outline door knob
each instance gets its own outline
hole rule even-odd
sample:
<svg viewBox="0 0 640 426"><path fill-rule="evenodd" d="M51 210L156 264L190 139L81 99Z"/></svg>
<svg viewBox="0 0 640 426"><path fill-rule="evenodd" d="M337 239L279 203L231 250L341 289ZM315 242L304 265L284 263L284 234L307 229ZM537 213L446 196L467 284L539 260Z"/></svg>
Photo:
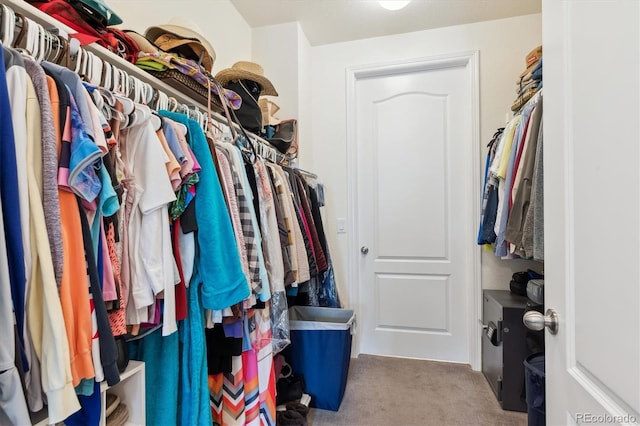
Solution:
<svg viewBox="0 0 640 426"><path fill-rule="evenodd" d="M368 247L364 246L362 246L360 250L362 254L367 255L369 251Z"/></svg>
<svg viewBox="0 0 640 426"><path fill-rule="evenodd" d="M550 333L555 335L558 330L558 317L556 312L551 309L546 309L546 315L542 315L542 314L536 311L530 311L525 313L523 317L523 322L526 327L531 330L538 331L543 330L545 326L548 328Z"/></svg>

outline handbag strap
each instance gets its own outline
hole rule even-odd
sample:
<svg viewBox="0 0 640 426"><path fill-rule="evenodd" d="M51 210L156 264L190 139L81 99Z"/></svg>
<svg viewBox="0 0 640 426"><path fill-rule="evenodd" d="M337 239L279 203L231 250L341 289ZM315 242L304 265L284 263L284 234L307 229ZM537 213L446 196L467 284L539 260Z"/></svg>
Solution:
<svg viewBox="0 0 640 426"><path fill-rule="evenodd" d="M251 139L237 117L234 110L231 110L231 113L235 120L245 139L249 149L247 147L240 143L240 137L235 145L238 145L241 150L242 155L246 158L249 163L254 164L257 160L258 155L253 144ZM250 157L247 155L251 155Z"/></svg>
<svg viewBox="0 0 640 426"><path fill-rule="evenodd" d="M252 155L251 159L246 157L246 148L241 147L241 151L244 157L252 164L256 161L257 154L246 131L238 119L233 109L229 110L224 93L224 89L219 82L215 82L217 89L229 127L232 133L232 143L239 146L239 135L235 128L234 124L236 124L242 133L248 144Z"/></svg>
<svg viewBox="0 0 640 426"><path fill-rule="evenodd" d="M225 96L224 95L224 89L220 83L216 81L212 83L210 80L210 84L214 83L217 90L217 93L219 97L227 120L227 124L230 129L232 136L232 143L236 143L238 139L238 135L234 125L233 121L230 115ZM211 111L210 108L208 112L211 118ZM210 96L210 90L209 92L209 98Z"/></svg>
<svg viewBox="0 0 640 426"><path fill-rule="evenodd" d="M219 159L217 153L213 139L213 125L211 117L212 117L211 106L212 99L211 98L211 82L208 78L208 82L207 111L208 116L207 121L206 138L212 158L215 167L219 182L223 182L224 177L220 167ZM225 199L226 204L228 205L228 201L226 197L225 191L223 191L223 195Z"/></svg>

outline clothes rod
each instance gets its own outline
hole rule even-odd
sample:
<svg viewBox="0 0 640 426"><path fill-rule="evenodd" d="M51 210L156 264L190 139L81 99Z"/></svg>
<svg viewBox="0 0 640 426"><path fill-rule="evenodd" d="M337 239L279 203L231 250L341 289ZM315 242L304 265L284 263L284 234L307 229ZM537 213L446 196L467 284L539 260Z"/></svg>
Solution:
<svg viewBox="0 0 640 426"><path fill-rule="evenodd" d="M319 177L314 173L298 168L293 169L304 175L311 178L316 179Z"/></svg>

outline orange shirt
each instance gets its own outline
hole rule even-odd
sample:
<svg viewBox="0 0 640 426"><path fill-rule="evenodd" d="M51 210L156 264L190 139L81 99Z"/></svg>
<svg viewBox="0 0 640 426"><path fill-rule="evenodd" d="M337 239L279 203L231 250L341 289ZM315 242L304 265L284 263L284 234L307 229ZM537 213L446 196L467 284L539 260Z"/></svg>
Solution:
<svg viewBox="0 0 640 426"><path fill-rule="evenodd" d="M92 357L92 326L89 296L87 271L80 218L75 194L63 189L59 189L59 195L63 244L63 270L61 286L59 290L62 309L68 338L73 385L77 386L82 379L89 379L95 376ZM51 99L58 146L58 155L60 155L63 137L68 141L71 135L71 120L69 107L66 112L65 128L60 130L59 109L60 102L55 82L48 78Z"/></svg>

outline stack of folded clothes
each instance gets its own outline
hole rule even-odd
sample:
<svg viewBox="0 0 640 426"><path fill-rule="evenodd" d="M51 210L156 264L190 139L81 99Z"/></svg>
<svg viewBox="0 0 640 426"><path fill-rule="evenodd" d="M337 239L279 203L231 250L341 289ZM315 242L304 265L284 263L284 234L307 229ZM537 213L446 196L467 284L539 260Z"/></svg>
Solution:
<svg viewBox="0 0 640 426"><path fill-rule="evenodd" d="M511 107L512 111L516 112L542 88L542 46L538 46L530 52L526 57L526 69L519 76L516 86L517 97Z"/></svg>

